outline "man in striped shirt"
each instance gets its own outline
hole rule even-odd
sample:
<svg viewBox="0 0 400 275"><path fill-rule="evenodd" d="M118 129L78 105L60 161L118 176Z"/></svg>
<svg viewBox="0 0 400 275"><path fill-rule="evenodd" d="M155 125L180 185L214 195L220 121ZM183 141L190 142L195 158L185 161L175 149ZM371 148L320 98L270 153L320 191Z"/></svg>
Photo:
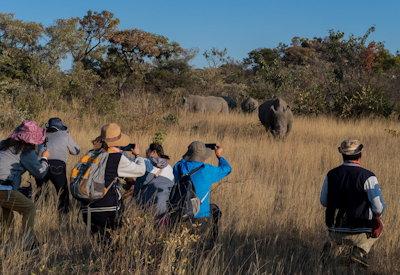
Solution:
<svg viewBox="0 0 400 275"><path fill-rule="evenodd" d="M363 145L357 140L344 140L338 148L343 157L343 164L329 171L325 179L322 187L320 200L322 205L326 208L325 221L328 228L331 241L336 244L341 245L346 244L352 246L352 250L351 259L367 267L366 256L381 233L383 226L380 220L380 217L384 210L385 206L378 181L374 173L362 167L360 162L362 153Z"/></svg>

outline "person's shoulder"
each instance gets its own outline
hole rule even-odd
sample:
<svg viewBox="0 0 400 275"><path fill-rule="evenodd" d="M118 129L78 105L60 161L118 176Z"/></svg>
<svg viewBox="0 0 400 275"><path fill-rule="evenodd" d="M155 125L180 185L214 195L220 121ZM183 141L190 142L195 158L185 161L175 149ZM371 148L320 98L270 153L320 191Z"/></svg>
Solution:
<svg viewBox="0 0 400 275"><path fill-rule="evenodd" d="M328 176L336 173L344 168L344 167L343 165L339 165L329 170L327 173Z"/></svg>
<svg viewBox="0 0 400 275"><path fill-rule="evenodd" d="M173 171L173 167L169 164L162 169L162 170L166 171L171 172Z"/></svg>
<svg viewBox="0 0 400 275"><path fill-rule="evenodd" d="M368 169L363 167L360 167L360 170L363 175L367 178L374 177L376 177L375 173Z"/></svg>
<svg viewBox="0 0 400 275"><path fill-rule="evenodd" d="M173 166L173 168L180 167L178 166L182 165L182 163L187 162L183 159L180 159L180 160L176 162Z"/></svg>
<svg viewBox="0 0 400 275"><path fill-rule="evenodd" d="M218 166L213 165L208 163L203 163L199 166L202 166L205 170L210 169L218 169Z"/></svg>

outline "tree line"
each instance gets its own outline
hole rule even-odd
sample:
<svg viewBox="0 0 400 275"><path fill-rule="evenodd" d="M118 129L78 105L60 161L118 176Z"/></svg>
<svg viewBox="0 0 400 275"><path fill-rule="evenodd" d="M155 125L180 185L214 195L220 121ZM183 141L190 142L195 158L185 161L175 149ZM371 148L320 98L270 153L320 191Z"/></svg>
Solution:
<svg viewBox="0 0 400 275"><path fill-rule="evenodd" d="M166 37L136 28L119 29L119 20L110 11L88 11L84 16L57 20L50 26L19 20L12 14L0 13L0 85L1 105L13 105L21 116L29 117L37 112L43 104L80 101L88 110L104 113L112 111L113 107L109 99L121 100L150 93L163 98L165 104L175 104L183 94L200 94L229 96L238 101L250 96L260 100L278 96L286 98L291 104L295 113L307 115L332 115L343 118L368 115L387 116L399 111L400 89L400 53L392 54L382 42L371 41L370 36L375 30L373 26L360 36L346 36L343 32L331 30L325 37L306 38L294 37L289 45L281 44L274 48L262 48L251 50L243 61L230 58L226 49L213 48L202 53L195 49L187 49ZM190 62L198 54L203 54L209 65L204 68L194 68ZM71 69L67 71L62 70L62 63L71 59Z"/></svg>

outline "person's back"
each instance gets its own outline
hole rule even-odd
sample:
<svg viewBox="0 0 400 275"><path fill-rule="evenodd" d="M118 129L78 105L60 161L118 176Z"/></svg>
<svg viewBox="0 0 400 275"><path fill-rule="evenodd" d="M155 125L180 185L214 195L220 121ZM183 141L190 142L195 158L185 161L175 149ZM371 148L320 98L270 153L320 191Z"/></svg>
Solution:
<svg viewBox="0 0 400 275"><path fill-rule="evenodd" d="M221 212L219 208L216 204L211 204L210 196L212 185L218 182L228 175L229 175L232 169L228 161L222 157L222 147L215 145L213 149L209 146L199 141L195 141L190 144L187 151L183 157L174 167L174 173L176 184L180 184L180 180L186 175L190 174L191 182L193 183L195 194L200 204L199 207L199 211L196 213L191 221L193 230L205 236L202 244L204 250L209 250L213 247L218 235L219 221L221 216ZM204 162L213 154L213 150L218 160L218 166L214 166Z"/></svg>
<svg viewBox="0 0 400 275"><path fill-rule="evenodd" d="M171 189L174 184L173 168L168 164L169 156L165 155L164 150L162 145L158 143L151 143L146 151L146 160L145 158L146 171L145 175L137 179L134 188L134 196L137 203L146 209L155 206L155 215L158 220L168 211L168 201Z"/></svg>
<svg viewBox="0 0 400 275"><path fill-rule="evenodd" d="M372 212L365 185L367 184L373 188L378 183L374 174L370 171L360 166L360 165L349 162L346 162L328 172L327 179L330 184L328 186L328 199L326 213L326 225L331 228L344 228L363 229L370 231L372 220Z"/></svg>
<svg viewBox="0 0 400 275"><path fill-rule="evenodd" d="M191 177L193 183L195 188L196 195L203 203L200 204L200 208L199 212L195 216L195 218L208 218L212 214L210 206L211 204L210 194L212 186L216 183L220 181L225 177L231 172L231 168L229 163L222 156L219 160L219 166L214 166L203 162L197 161L188 161L183 159L177 163L174 167L174 173L177 180L179 180L182 175L187 174L197 168L202 167L195 173Z"/></svg>
<svg viewBox="0 0 400 275"><path fill-rule="evenodd" d="M8 148L4 150L0 150L0 180L6 181L7 180L14 182L21 182L21 178L20 180L21 175L24 170L23 166L20 164L21 152L17 152L16 153L15 148ZM0 142L0 147L2 147L2 144L6 142L4 141Z"/></svg>
<svg viewBox="0 0 400 275"><path fill-rule="evenodd" d="M68 159L69 154L73 155L77 155L81 152L79 147L70 135L68 131L64 130L58 130L56 131L48 131L46 135L47 137L47 142L46 147L51 155L51 160L58 160L62 161L66 163Z"/></svg>
<svg viewBox="0 0 400 275"><path fill-rule="evenodd" d="M107 159L104 163L100 161L99 165L104 172L104 180L106 192L102 197L93 201L81 201L81 210L83 219L92 234L100 233L100 239L106 243L110 243L111 239L110 231L116 229L122 225L123 204L122 197L120 190L120 178L135 178L143 176L145 172L145 166L144 159L139 156L139 148L137 145L131 150L136 159L129 159L120 148L127 146L130 142L129 138L126 134L122 133L120 126L114 123L110 123L101 127L101 135L93 141L94 150L107 154Z"/></svg>
<svg viewBox="0 0 400 275"><path fill-rule="evenodd" d="M80 153L80 149L74 140L70 135L67 127L60 118L50 118L46 126L46 138L47 142L44 143L39 150L45 150L49 151L50 155L49 163L50 167L49 172L43 180L36 179L36 184L38 188L35 199L37 200L40 197L43 185L48 181L52 182L59 196L58 209L60 213L65 214L69 212L69 208L70 202L69 195L68 182L66 174L66 165L69 154L73 155L77 155Z"/></svg>
<svg viewBox="0 0 400 275"><path fill-rule="evenodd" d="M171 188L174 184L174 180L173 171L172 167L166 162L163 165L155 166L156 164L149 159L145 159L146 168L146 172L144 176L136 179L134 190L134 195L136 200L138 204L146 208L155 205L155 215L158 216L164 214L167 210L167 204Z"/></svg>
<svg viewBox="0 0 400 275"><path fill-rule="evenodd" d="M331 253L331 249L333 245L340 246L344 244L350 245L351 249L350 259L367 267L366 257L375 242L379 237L383 228L380 218L384 210L385 206L378 181L374 173L366 169L361 167L361 160L363 145L357 140L344 140L338 149L343 158L343 164L329 171L324 179L321 191L320 200L322 205L326 207L325 214L325 223L328 228L329 236L331 241L325 244L323 252L323 258Z"/></svg>

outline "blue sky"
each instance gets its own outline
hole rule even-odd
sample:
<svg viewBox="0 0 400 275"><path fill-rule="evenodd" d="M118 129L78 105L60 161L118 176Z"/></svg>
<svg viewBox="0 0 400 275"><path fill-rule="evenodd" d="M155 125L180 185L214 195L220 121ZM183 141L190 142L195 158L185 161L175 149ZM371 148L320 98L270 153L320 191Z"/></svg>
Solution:
<svg viewBox="0 0 400 275"><path fill-rule="evenodd" d="M0 0L0 11L14 13L18 19L40 22L47 26L57 19L84 15L88 9L97 11L108 10L121 20L120 28L140 28L147 31L164 35L188 48L199 48L199 55L192 63L200 67L207 64L201 53L212 47L227 48L230 56L237 59L243 59L251 49L263 47L275 47L279 42L290 43L290 39L294 36L310 37L326 35L329 29L334 29L358 35L362 34L372 25L376 25L376 31L371 38L378 41L384 41L386 46L394 53L400 49L400 1L344 0L275 1L249 0L146 0L139 1L133 0L20 0Z"/></svg>

